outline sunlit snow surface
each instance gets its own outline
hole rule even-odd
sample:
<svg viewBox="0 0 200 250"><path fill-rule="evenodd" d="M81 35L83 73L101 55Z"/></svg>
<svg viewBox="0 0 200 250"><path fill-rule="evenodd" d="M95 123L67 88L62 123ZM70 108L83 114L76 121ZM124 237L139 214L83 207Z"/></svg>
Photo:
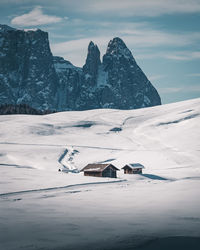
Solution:
<svg viewBox="0 0 200 250"><path fill-rule="evenodd" d="M200 237L200 106L200 98L187 101L150 108L135 110L123 111L107 109L77 112L64 112L43 116L13 115L0 117L0 249L4 250L33 249L122 249L130 243L133 247L151 239L176 236ZM125 175L120 171L117 179L86 177L82 173L71 173L75 170L79 170L89 163L104 163L110 162L120 169L126 164L136 162L144 165L143 175ZM58 172L58 168L70 170L70 173Z"/></svg>

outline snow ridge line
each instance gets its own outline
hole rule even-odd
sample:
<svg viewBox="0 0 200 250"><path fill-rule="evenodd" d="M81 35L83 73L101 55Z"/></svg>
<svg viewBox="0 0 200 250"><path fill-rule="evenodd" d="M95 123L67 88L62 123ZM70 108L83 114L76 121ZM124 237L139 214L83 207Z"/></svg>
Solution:
<svg viewBox="0 0 200 250"><path fill-rule="evenodd" d="M66 186L54 187L39 189L26 190L13 192L4 193L0 193L0 197L13 196L21 194L31 193L40 192L48 191L57 190L65 189L73 187L78 187L90 185L91 185L108 184L124 182L128 180L123 179L121 180L114 181L98 182L92 182L88 183L74 184L68 185Z"/></svg>
<svg viewBox="0 0 200 250"><path fill-rule="evenodd" d="M0 144L5 145L3 144L8 145L17 145L21 146L19 145L26 146L41 146L58 147L64 147L69 146L67 147L83 148L100 149L104 150L121 151L133 151L132 149L120 148L116 148L102 147L96 146L80 145L74 145L70 144L72 145L56 144L39 144L35 143L37 144L24 143L8 142L0 142Z"/></svg>
<svg viewBox="0 0 200 250"><path fill-rule="evenodd" d="M0 166L9 166L19 168L25 168L30 169L34 169L34 168L30 166L26 166L14 164L12 164L0 163Z"/></svg>

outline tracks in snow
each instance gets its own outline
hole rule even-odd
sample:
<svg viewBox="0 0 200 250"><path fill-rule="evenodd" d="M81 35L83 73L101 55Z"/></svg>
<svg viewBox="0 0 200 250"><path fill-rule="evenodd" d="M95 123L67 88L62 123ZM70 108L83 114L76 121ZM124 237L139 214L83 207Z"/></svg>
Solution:
<svg viewBox="0 0 200 250"><path fill-rule="evenodd" d="M11 196L19 195L22 194L37 193L42 192L53 191L65 189L76 187L88 186L93 185L108 184L124 182L127 181L124 179L122 180L111 181L99 182L93 182L77 184L74 184L63 186L54 187L46 188L37 189L25 190L13 192L4 193L0 193L0 198Z"/></svg>
<svg viewBox="0 0 200 250"><path fill-rule="evenodd" d="M64 150L64 151L59 158L58 161L62 166L62 170L66 170L68 172L77 172L78 170L75 166L73 161L75 154L79 153L79 151L74 149L72 148L74 147L71 147Z"/></svg>
<svg viewBox="0 0 200 250"><path fill-rule="evenodd" d="M29 146L42 146L46 147L44 146L51 147L70 147L83 148L100 149L104 150L121 151L133 151L132 149L120 148L115 148L103 147L95 146L81 145L77 145L69 144L71 145L57 144L35 144L23 143L7 142L0 142L0 144L7 145Z"/></svg>
<svg viewBox="0 0 200 250"><path fill-rule="evenodd" d="M146 148L142 149L120 148L114 148L104 147L96 146L80 145L76 145L70 144L72 145L56 144L30 144L24 143L6 142L0 142L0 144L4 145L8 145L29 146L39 146L59 147L63 147L63 148L67 146L68 147L82 148L97 149L102 150L119 151L131 151L129 152L138 151L163 151L163 149L154 149ZM138 145L142 145L142 142L140 143L134 139L136 138L134 136L132 139L134 143L138 143ZM145 134L138 134L140 137ZM185 151L181 150L178 152L187 152ZM198 151L200 150L195 150ZM153 144L153 141L152 142Z"/></svg>

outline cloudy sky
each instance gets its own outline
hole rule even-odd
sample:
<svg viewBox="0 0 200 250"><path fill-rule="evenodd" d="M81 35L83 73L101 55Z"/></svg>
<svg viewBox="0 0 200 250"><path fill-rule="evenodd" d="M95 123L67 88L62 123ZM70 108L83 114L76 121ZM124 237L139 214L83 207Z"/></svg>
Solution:
<svg viewBox="0 0 200 250"><path fill-rule="evenodd" d="M132 52L137 62L159 92L163 103L168 103L193 98L200 97L200 6L200 0L55 0L0 0L0 23L5 24L17 28L24 29L39 28L49 32L50 45L54 55L59 55L70 61L75 65L80 66L84 64L87 52L87 47L90 40L93 40L99 47L102 55L104 54L109 40L117 36L122 38Z"/></svg>

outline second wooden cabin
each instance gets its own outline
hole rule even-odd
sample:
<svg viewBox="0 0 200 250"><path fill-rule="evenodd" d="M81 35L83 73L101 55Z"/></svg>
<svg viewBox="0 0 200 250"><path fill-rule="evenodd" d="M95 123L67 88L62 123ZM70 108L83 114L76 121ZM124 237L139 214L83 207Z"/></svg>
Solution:
<svg viewBox="0 0 200 250"><path fill-rule="evenodd" d="M121 169L124 169L124 174L142 174L142 170L144 167L142 164L138 163L129 163L131 164L127 164Z"/></svg>
<svg viewBox="0 0 200 250"><path fill-rule="evenodd" d="M88 165L84 167L81 171L84 171L84 175L86 176L103 177L116 178L117 176L117 171L120 170L113 165L111 164L88 164Z"/></svg>

